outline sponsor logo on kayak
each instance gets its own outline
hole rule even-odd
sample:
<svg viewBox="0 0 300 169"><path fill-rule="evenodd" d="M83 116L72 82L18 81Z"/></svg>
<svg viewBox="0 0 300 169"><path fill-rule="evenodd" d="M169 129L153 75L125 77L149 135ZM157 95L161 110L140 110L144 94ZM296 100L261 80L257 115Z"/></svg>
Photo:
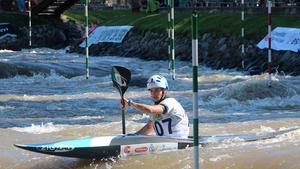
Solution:
<svg viewBox="0 0 300 169"><path fill-rule="evenodd" d="M135 152L137 153L141 153L146 152L148 151L148 147L144 146L145 147L139 147L135 148Z"/></svg>
<svg viewBox="0 0 300 169"><path fill-rule="evenodd" d="M69 146L71 147L59 146L44 146L40 147L37 147L37 150L47 152L67 152L72 151L76 148Z"/></svg>
<svg viewBox="0 0 300 169"><path fill-rule="evenodd" d="M149 152L155 152L157 150L157 146L156 148L152 143L149 147Z"/></svg>
<svg viewBox="0 0 300 169"><path fill-rule="evenodd" d="M126 148L125 146L123 150L125 154L129 154L130 152L130 146L126 146Z"/></svg>

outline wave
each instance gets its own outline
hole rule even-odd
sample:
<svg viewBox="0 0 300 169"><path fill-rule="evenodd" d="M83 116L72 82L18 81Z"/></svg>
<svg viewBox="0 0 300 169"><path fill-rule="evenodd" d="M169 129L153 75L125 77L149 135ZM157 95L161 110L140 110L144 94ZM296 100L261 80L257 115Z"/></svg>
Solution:
<svg viewBox="0 0 300 169"><path fill-rule="evenodd" d="M11 53L16 52L12 50L8 50L4 49L5 50L0 50L0 53Z"/></svg>
<svg viewBox="0 0 300 169"><path fill-rule="evenodd" d="M31 126L27 127L14 127L10 129L20 132L36 134L40 134L56 132L63 130L64 127L61 125L54 125L54 124L50 122L50 123L43 124L43 122L41 125L37 125L33 124Z"/></svg>

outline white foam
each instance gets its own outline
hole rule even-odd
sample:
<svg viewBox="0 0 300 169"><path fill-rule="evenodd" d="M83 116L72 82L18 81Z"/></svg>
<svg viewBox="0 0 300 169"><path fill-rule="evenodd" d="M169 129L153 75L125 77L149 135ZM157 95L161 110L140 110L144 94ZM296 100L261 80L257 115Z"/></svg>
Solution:
<svg viewBox="0 0 300 169"><path fill-rule="evenodd" d="M286 141L292 142L296 142L300 143L300 126L298 126L294 127L299 129L280 135L276 138L279 141L283 141L288 142ZM281 127L283 128L280 128L280 130L284 130L289 129L285 127Z"/></svg>
<svg viewBox="0 0 300 169"><path fill-rule="evenodd" d="M105 168L108 169L112 169L114 167L111 165L107 162L105 162ZM97 168L96 166L95 168Z"/></svg>
<svg viewBox="0 0 300 169"><path fill-rule="evenodd" d="M12 94L4 95L0 95L0 101L16 100L27 101L58 101L69 100L84 99L88 98L93 99L98 98L102 98L104 97L110 99L119 99L119 96L115 94L115 95L110 92L101 92L97 93L84 93L69 95L60 94L62 95L55 94L53 95L29 95L25 94L21 95ZM103 105L109 105L112 103L108 102L107 103L103 103ZM52 106L54 107L48 107L51 108L60 108L56 106ZM90 110L94 110L96 108L92 107L91 106Z"/></svg>
<svg viewBox="0 0 300 169"><path fill-rule="evenodd" d="M10 60L8 59L0 59L1 62L8 62Z"/></svg>
<svg viewBox="0 0 300 169"><path fill-rule="evenodd" d="M283 134L276 136L278 137L263 140L251 141L251 142L235 141L231 141L229 140L220 144L215 145L217 146L212 147L212 149L221 149L233 147L238 147L251 145L252 146L256 146L256 148L261 149L276 147L280 147L283 144L290 143L299 144L300 136L300 129ZM259 127L261 128L255 129L256 134L260 135L261 134L271 133L276 131L270 127L263 126ZM289 128L283 128L278 131L285 129L291 129ZM249 131L249 133L253 133L253 131ZM297 127L296 125L295 127L291 127L293 128Z"/></svg>
<svg viewBox="0 0 300 169"><path fill-rule="evenodd" d="M191 169L193 167L189 164L187 164L181 169Z"/></svg>
<svg viewBox="0 0 300 169"><path fill-rule="evenodd" d="M222 97L213 97L207 100L206 97L208 96L204 96L204 99L199 99L199 105L204 106L206 109L218 112L224 112L229 113L233 115L245 115L249 114L250 115L252 111L263 110L264 115L269 115L273 113L268 110L279 110L278 114L285 114L287 113L294 114L298 113L298 111L300 103L300 95L294 95L296 96L286 97L273 97L261 99L248 100L244 101L239 101L234 99L230 99ZM254 115L258 113L253 114Z"/></svg>
<svg viewBox="0 0 300 169"><path fill-rule="evenodd" d="M260 128L259 132L258 133L258 134L262 133L271 132L275 132L275 130L273 128L261 125Z"/></svg>
<svg viewBox="0 0 300 169"><path fill-rule="evenodd" d="M136 114L134 115L133 115L131 120L144 120L149 118L149 115L143 114Z"/></svg>
<svg viewBox="0 0 300 169"><path fill-rule="evenodd" d="M105 117L103 116L80 116L76 117L73 117L72 120L85 120L98 119L102 119Z"/></svg>
<svg viewBox="0 0 300 169"><path fill-rule="evenodd" d="M65 50L63 49L58 50L47 48L35 48L31 49L22 49L21 52L24 53L28 53L43 54L52 54L50 55L57 54L65 54Z"/></svg>
<svg viewBox="0 0 300 169"><path fill-rule="evenodd" d="M0 50L0 53L12 53L16 51L9 50L3 49L5 50Z"/></svg>
<svg viewBox="0 0 300 169"><path fill-rule="evenodd" d="M224 155L219 155L215 157L210 158L209 160L213 162L215 162L228 159L231 158L233 158L228 154L222 154Z"/></svg>
<svg viewBox="0 0 300 169"><path fill-rule="evenodd" d="M268 107L286 107L290 108L295 107L299 107L300 103L300 97L299 95L295 95L295 96L283 98L282 97L278 97L268 98L256 100L248 101L249 104L254 105L257 107L267 108Z"/></svg>
<svg viewBox="0 0 300 169"><path fill-rule="evenodd" d="M48 123L44 124L42 123L41 125L37 125L33 124L31 126L27 127L14 127L10 129L20 132L36 134L40 134L56 132L61 130L64 128L61 126L57 126L52 124L54 123Z"/></svg>
<svg viewBox="0 0 300 169"><path fill-rule="evenodd" d="M5 79L1 79L1 83L18 84L26 84L30 83L41 82L46 83L44 82L63 81L63 80L66 81L71 79L65 78L65 77L58 74L53 70L51 70L49 75L45 77L45 75L43 74L37 73L39 74L35 74L32 76L31 77L18 75L13 77L14 78Z"/></svg>
<svg viewBox="0 0 300 169"><path fill-rule="evenodd" d="M15 107L9 106L0 106L0 110L3 111L4 110L8 110L15 109Z"/></svg>
<svg viewBox="0 0 300 169"><path fill-rule="evenodd" d="M233 137L235 138L224 139L226 140L222 141L222 143L227 143L240 142L244 141L245 140L239 137Z"/></svg>

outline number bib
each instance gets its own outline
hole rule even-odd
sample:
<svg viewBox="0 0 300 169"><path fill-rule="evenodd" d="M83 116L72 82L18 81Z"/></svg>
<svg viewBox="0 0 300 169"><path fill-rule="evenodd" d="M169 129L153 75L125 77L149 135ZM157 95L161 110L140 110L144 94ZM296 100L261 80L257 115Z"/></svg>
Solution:
<svg viewBox="0 0 300 169"><path fill-rule="evenodd" d="M161 122L159 121L155 121L154 123L154 127L157 135L159 136L168 135L172 134L172 126L171 128L172 123L172 119L171 118L168 118L161 120ZM164 133L167 132L166 134Z"/></svg>
<svg viewBox="0 0 300 169"><path fill-rule="evenodd" d="M153 126L155 131L158 136L182 137L187 137L189 133L188 121L188 117L186 115L184 110L180 104L173 98L167 98L160 103L162 106L163 104L166 109L166 111L162 114L153 114L151 117L151 121L153 122Z"/></svg>

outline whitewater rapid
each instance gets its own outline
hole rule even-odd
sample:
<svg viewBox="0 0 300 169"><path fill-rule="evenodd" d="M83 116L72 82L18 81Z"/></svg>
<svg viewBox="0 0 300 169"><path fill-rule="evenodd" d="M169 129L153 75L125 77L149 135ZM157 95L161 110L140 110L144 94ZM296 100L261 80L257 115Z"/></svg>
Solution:
<svg viewBox="0 0 300 169"><path fill-rule="evenodd" d="M149 94L145 87L145 81L150 75L160 73L168 78L170 85L169 95L176 98L180 102L188 113L192 130L192 67L190 62L176 61L176 80L172 81L167 61L145 61L134 57L129 58L114 56L106 56L90 57L91 77L86 81L85 74L85 56L77 54L69 54L62 50L38 49L15 51L0 50L0 61L5 64L20 68L25 72L32 72L27 75L18 75L0 80L0 133L1 137L0 150L0 168L159 168L193 168L193 150L189 149L178 152L157 154L157 155L130 157L126 160L90 161L49 156L24 151L13 147L13 143L38 143L92 136L115 135L121 133L121 111L118 106L120 97L118 92L113 88L110 75L111 67L115 65L124 66L132 71L134 84L130 86L124 96L137 101L150 104ZM201 135L230 134L256 133L276 131L289 128L300 127L300 81L299 76L287 76L273 75L271 89L267 85L267 74L249 76L235 70L213 70L202 65L199 68L199 130ZM200 166L207 168L237 168L274 169L281 168L300 169L300 141L300 129L273 139L249 143L227 143L200 148ZM134 132L144 125L148 118L148 115L138 114L135 109L129 108L126 112L126 124L128 132ZM13 70L5 70L9 72Z"/></svg>

